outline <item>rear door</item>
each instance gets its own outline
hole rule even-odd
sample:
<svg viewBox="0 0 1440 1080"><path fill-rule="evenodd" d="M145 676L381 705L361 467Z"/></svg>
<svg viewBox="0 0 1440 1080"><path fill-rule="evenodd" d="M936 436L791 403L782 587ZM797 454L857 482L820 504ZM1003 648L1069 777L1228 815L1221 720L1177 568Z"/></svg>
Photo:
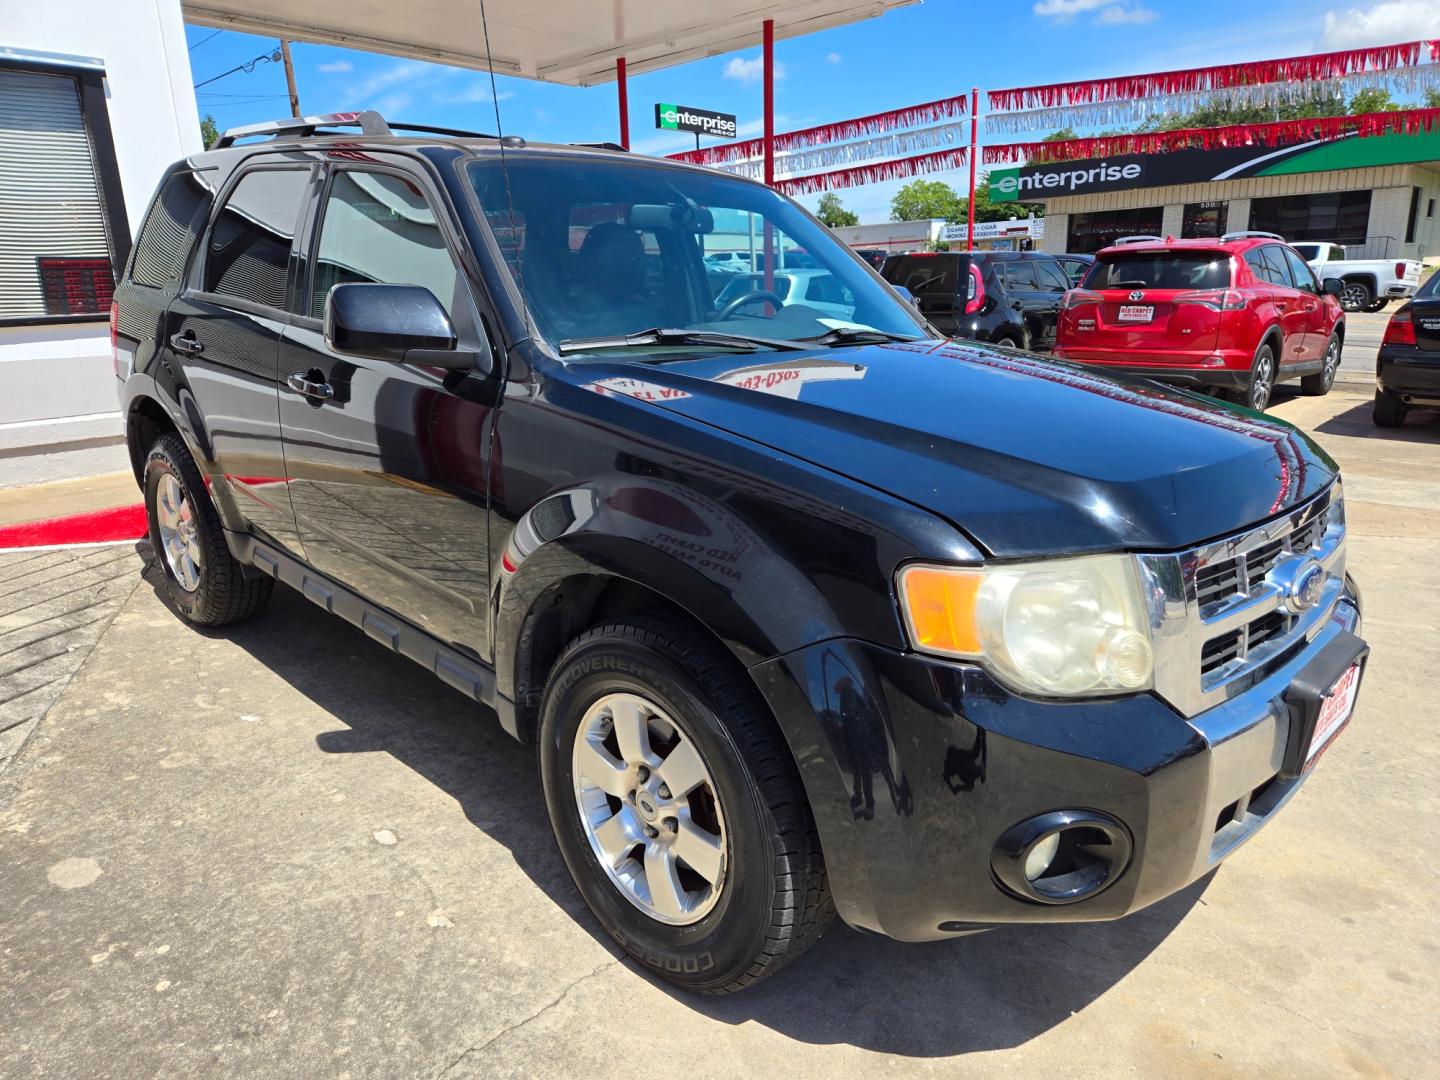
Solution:
<svg viewBox="0 0 1440 1080"><path fill-rule="evenodd" d="M452 233L442 199L419 169L398 161L392 165L331 165L315 223L306 239L305 308L287 324L280 347L280 414L293 505L307 561L323 573L449 643L488 657L488 489L486 477L492 408L488 384L481 376L357 357L331 350L323 331L326 296L334 285L357 282L424 285L448 311L463 348L486 349L483 327L464 274L452 252Z"/></svg>
<svg viewBox="0 0 1440 1080"><path fill-rule="evenodd" d="M1136 355L1151 363L1164 362L1169 356L1190 364L1194 354L1215 349L1222 319L1218 298L1233 284L1228 253L1217 250L1191 250L1175 251L1148 249L1139 251L1117 251L1100 255L1084 282L1085 299L1095 301L1071 308L1066 314L1076 320L1076 326L1067 325L1065 347L1103 349L1106 355ZM1094 330L1078 330L1080 319L1094 319Z"/></svg>
<svg viewBox="0 0 1440 1080"><path fill-rule="evenodd" d="M1329 339L1329 320L1326 309L1326 301L1318 280L1307 262L1295 251L1288 247L1282 247L1281 251L1285 259L1298 296L1298 302L1304 318L1304 347L1300 357L1304 362L1318 362L1323 358Z"/></svg>
<svg viewBox="0 0 1440 1080"><path fill-rule="evenodd" d="M278 343L292 300L291 256L298 223L315 174L310 162L276 160L244 168L222 195L185 288L168 309L164 338L172 362L180 367L194 402L189 404L205 422L211 456L224 476L225 491L250 526L282 547L298 553L300 549L286 484L278 408Z"/></svg>
<svg viewBox="0 0 1440 1080"><path fill-rule="evenodd" d="M1281 367L1290 367L1307 359L1309 354L1309 323L1314 311L1306 309L1304 295L1295 286L1284 248L1277 244L1268 244L1246 253L1247 262L1267 283L1270 301L1277 314L1282 329L1283 347L1278 362Z"/></svg>

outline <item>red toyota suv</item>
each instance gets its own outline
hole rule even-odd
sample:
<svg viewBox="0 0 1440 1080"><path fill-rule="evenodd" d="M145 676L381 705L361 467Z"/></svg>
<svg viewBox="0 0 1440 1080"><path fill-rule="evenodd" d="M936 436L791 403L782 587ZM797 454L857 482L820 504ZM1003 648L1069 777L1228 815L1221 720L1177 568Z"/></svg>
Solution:
<svg viewBox="0 0 1440 1080"><path fill-rule="evenodd" d="M1304 393L1321 396L1329 391L1340 363L1345 321L1337 298L1343 287L1338 278L1319 282L1305 261L1276 234L1244 231L1215 239L1163 240L1158 237L1131 237L1101 251L1079 287L1065 294L1057 330L1055 357L1205 390L1263 412L1276 383L1299 377Z"/></svg>

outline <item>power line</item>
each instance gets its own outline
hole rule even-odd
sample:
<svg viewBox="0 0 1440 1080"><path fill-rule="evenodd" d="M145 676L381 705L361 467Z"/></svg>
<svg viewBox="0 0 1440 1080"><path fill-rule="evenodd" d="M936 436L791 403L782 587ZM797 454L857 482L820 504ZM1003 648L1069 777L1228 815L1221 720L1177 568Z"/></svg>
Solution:
<svg viewBox="0 0 1440 1080"><path fill-rule="evenodd" d="M220 34L225 32L224 28L216 30L199 41L189 46L188 51L193 51L200 46L208 42Z"/></svg>
<svg viewBox="0 0 1440 1080"><path fill-rule="evenodd" d="M281 58L281 50L277 48L271 52L264 54L204 81L194 84L192 88L197 89L241 71L248 73L253 72L256 66L262 62L278 62Z"/></svg>

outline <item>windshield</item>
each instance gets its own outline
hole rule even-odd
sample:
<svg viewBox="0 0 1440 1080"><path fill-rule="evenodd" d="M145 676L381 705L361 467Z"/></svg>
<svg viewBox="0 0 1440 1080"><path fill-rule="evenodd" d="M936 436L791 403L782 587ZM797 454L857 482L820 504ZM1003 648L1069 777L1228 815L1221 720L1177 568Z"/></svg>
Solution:
<svg viewBox="0 0 1440 1080"><path fill-rule="evenodd" d="M498 158L471 162L467 174L541 335L552 345L634 335L653 327L784 340L813 339L839 327L858 327L911 338L928 336L912 309L881 283L833 235L786 198L751 182L642 160L511 155L508 181ZM675 343L666 349L714 351L709 343ZM604 348L626 347L611 341Z"/></svg>
<svg viewBox="0 0 1440 1080"><path fill-rule="evenodd" d="M1099 256L1085 278L1084 287L1093 290L1125 288L1177 289L1187 290L1228 288L1232 283L1229 256L1222 252L1133 252Z"/></svg>

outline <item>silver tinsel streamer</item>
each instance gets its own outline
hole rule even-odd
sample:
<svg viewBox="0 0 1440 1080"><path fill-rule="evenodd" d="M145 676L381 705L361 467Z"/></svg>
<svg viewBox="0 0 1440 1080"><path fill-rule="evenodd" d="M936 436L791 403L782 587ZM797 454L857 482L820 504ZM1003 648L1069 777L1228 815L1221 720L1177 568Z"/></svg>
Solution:
<svg viewBox="0 0 1440 1080"><path fill-rule="evenodd" d="M1336 79L1259 84L1087 104L988 114L984 122L987 135L1056 130L1065 127L1084 128L1128 124L1154 117L1182 114L1213 106L1240 107L1273 107L1340 96L1349 97L1359 90L1382 89L1412 97L1425 90L1440 87L1440 64L1420 64L1384 70L1359 72Z"/></svg>
<svg viewBox="0 0 1440 1080"><path fill-rule="evenodd" d="M775 161L777 177L787 177L822 169L829 169L870 162L874 160L908 156L962 144L968 140L969 120L887 134L874 138L824 146L777 155ZM755 179L763 178L763 159L753 159L711 166L725 171Z"/></svg>

